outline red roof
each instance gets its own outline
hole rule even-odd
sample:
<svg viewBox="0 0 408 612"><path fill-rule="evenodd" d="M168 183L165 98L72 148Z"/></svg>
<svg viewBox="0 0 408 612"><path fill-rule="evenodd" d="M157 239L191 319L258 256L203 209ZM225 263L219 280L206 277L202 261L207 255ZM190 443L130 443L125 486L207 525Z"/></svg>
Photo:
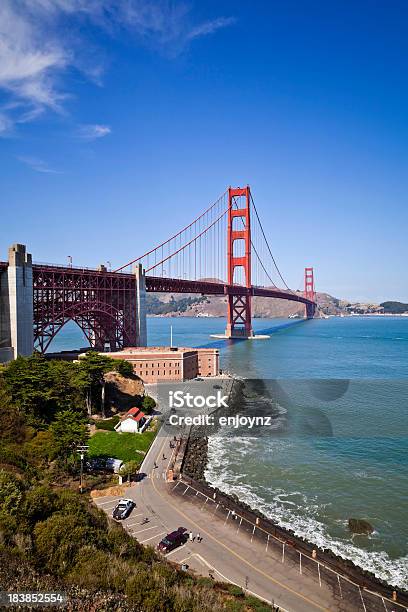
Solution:
<svg viewBox="0 0 408 612"><path fill-rule="evenodd" d="M123 418L123 419L130 418L138 422L143 418L145 417L145 414L137 407L132 407Z"/></svg>
<svg viewBox="0 0 408 612"><path fill-rule="evenodd" d="M136 415L140 410L141 409L137 407L133 407L128 410L127 415Z"/></svg>

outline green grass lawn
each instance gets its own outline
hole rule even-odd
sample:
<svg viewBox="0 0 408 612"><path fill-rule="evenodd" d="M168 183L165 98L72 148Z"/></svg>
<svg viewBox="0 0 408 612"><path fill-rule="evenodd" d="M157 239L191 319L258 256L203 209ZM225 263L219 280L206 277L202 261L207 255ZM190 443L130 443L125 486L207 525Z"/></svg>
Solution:
<svg viewBox="0 0 408 612"><path fill-rule="evenodd" d="M142 460L144 455L140 451L147 452L157 432L155 431L147 431L142 434L132 433L118 433L114 431L98 431L89 438L89 457L95 457L101 455L107 456L119 459L125 462L133 460Z"/></svg>

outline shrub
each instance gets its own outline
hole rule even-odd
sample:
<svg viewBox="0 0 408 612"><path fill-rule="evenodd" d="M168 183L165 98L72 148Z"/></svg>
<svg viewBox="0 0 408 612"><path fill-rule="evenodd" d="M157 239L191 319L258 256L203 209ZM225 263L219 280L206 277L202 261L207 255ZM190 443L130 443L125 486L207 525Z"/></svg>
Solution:
<svg viewBox="0 0 408 612"><path fill-rule="evenodd" d="M265 603L253 596L248 596L245 598L245 602L249 608L255 612L271 612L271 606L270 606L266 603Z"/></svg>
<svg viewBox="0 0 408 612"><path fill-rule="evenodd" d="M114 431L115 426L117 425L120 420L120 416L114 416L113 418L107 419L94 421L96 429L111 431Z"/></svg>
<svg viewBox="0 0 408 612"><path fill-rule="evenodd" d="M26 456L36 464L47 464L47 462L56 459L58 452L54 436L51 431L47 430L43 431L40 431L29 441L25 444Z"/></svg>
<svg viewBox="0 0 408 612"><path fill-rule="evenodd" d="M145 556L147 549L137 542L137 540L129 536L122 527L115 524L110 529L107 536L107 548L114 554L124 560L136 562L143 560L148 560Z"/></svg>
<svg viewBox="0 0 408 612"><path fill-rule="evenodd" d="M23 495L21 482L12 474L2 469L0 472L0 514L7 516L16 514L21 504Z"/></svg>
<svg viewBox="0 0 408 612"><path fill-rule="evenodd" d="M142 405L145 412L149 414L153 411L156 406L156 401L151 396L147 395L143 396Z"/></svg>
<svg viewBox="0 0 408 612"><path fill-rule="evenodd" d="M112 360L113 364L113 369L115 370L121 375L128 378L133 376L134 374L133 367L131 363L127 361L123 360Z"/></svg>
<svg viewBox="0 0 408 612"><path fill-rule="evenodd" d="M236 597L243 597L244 595L242 588L236 585L230 585L228 588L228 590L230 594L235 596Z"/></svg>
<svg viewBox="0 0 408 612"><path fill-rule="evenodd" d="M69 573L67 579L74 584L81 587L87 587L93 589L101 589L113 591L124 591L127 579L132 575L132 568L126 563L108 552L96 549L95 547L86 546L78 552L76 564Z"/></svg>
<svg viewBox="0 0 408 612"><path fill-rule="evenodd" d="M236 600L232 600L227 602L226 606L226 610L229 612L246 612L248 609L242 601Z"/></svg>
<svg viewBox="0 0 408 612"><path fill-rule="evenodd" d="M43 485L28 491L24 506L24 517L32 524L41 521L46 520L55 510L58 498L56 494L47 486Z"/></svg>
<svg viewBox="0 0 408 612"><path fill-rule="evenodd" d="M214 587L214 580L210 578L204 577L200 577L198 578L197 579L197 584L201 586L213 589Z"/></svg>
<svg viewBox="0 0 408 612"><path fill-rule="evenodd" d="M36 560L39 565L54 574L63 575L73 566L76 560L79 550L86 545L96 544L98 540L96 529L87 524L86 516L80 515L66 515L56 513L44 521L37 523L34 529L34 540L36 553Z"/></svg>
<svg viewBox="0 0 408 612"><path fill-rule="evenodd" d="M151 573L140 565L136 570L135 574L127 581L126 588L126 592L131 602L137 610L141 609L144 612L166 612L173 609L172 603L167 590L165 581L157 582L152 578Z"/></svg>

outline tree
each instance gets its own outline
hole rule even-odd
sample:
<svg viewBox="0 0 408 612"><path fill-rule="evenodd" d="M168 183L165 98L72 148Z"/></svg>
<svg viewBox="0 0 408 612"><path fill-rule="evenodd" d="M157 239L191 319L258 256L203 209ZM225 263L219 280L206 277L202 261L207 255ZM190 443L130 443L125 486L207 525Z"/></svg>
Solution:
<svg viewBox="0 0 408 612"><path fill-rule="evenodd" d="M10 397L11 401L26 417L28 424L40 428L52 421L58 411L70 408L81 409L81 397L78 386L76 386L73 377L75 370L72 363L54 360L48 360L37 353L30 357L19 357L5 368L3 376L6 390Z"/></svg>
<svg viewBox="0 0 408 612"><path fill-rule="evenodd" d="M77 445L85 443L89 435L83 416L70 410L66 410L57 414L55 419L49 429L53 435L54 439L55 448L58 454L66 460L73 451Z"/></svg>
<svg viewBox="0 0 408 612"><path fill-rule="evenodd" d="M52 397L52 379L49 367L49 363L41 356L36 354L31 357L25 358L19 357L8 365L4 373L4 378L13 403L21 408L28 417L29 422L50 421L55 410L55 404Z"/></svg>
<svg viewBox="0 0 408 612"><path fill-rule="evenodd" d="M127 476L128 482L130 482L130 477L136 473L138 471L140 464L137 460L133 460L128 462L121 467L120 472L119 471L120 476L125 477Z"/></svg>
<svg viewBox="0 0 408 612"><path fill-rule="evenodd" d="M156 402L151 396L147 395L146 394L143 398L142 404L145 411L149 414L153 411L156 406Z"/></svg>
<svg viewBox="0 0 408 612"><path fill-rule="evenodd" d="M113 370L117 371L123 376L129 376L133 375L133 369L130 363L125 361L112 359L95 351L88 351L85 356L81 358L76 366L76 374L75 378L76 384L82 392L86 402L88 413L90 415L94 406L99 412L102 400L101 394L104 383L104 374Z"/></svg>
<svg viewBox="0 0 408 612"><path fill-rule="evenodd" d="M108 367L108 358L105 357L94 351L89 351L76 365L76 373L75 380L76 384L83 394L86 404L87 409L89 416L92 412L92 406L96 405L99 409L101 402L101 391L104 380L103 376Z"/></svg>
<svg viewBox="0 0 408 612"><path fill-rule="evenodd" d="M0 437L3 443L8 442L19 443L24 440L25 428L25 420L21 410L18 410L12 403L10 394L6 387L5 379L0 373Z"/></svg>
<svg viewBox="0 0 408 612"><path fill-rule="evenodd" d="M128 378L133 376L134 374L133 366L130 362L123 360L111 360L115 362L114 365L113 369L115 370L121 375Z"/></svg>

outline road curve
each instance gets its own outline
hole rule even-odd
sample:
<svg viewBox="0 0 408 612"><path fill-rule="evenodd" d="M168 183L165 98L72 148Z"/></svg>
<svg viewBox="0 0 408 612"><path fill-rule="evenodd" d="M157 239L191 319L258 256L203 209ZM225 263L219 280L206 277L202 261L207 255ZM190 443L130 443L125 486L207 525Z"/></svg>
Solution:
<svg viewBox="0 0 408 612"><path fill-rule="evenodd" d="M265 545L240 532L233 521L224 521L198 504L189 502L187 498L172 492L173 487L184 486L179 483L166 483L165 476L173 452L170 446L171 437L159 432L143 462L140 471L147 475L143 480L130 486L125 496L134 499L136 506L129 518L124 521L124 527L143 544L155 547L165 534L182 526L195 535L199 532L202 537L201 543L196 539L171 552L167 556L170 560L180 563L184 562L198 574L238 585L248 592L291 612L312 612L327 610L352 612L349 607L323 584L321 588L312 578L299 574L299 569L283 563L265 549ZM110 513L118 499L112 497L95 500L99 507Z"/></svg>

